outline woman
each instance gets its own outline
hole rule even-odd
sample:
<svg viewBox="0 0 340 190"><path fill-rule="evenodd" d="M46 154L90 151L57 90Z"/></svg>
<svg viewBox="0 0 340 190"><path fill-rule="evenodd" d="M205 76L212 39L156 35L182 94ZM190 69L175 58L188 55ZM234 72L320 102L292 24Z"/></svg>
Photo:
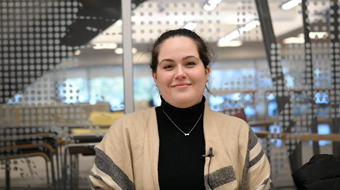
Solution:
<svg viewBox="0 0 340 190"><path fill-rule="evenodd" d="M90 173L90 178L95 189L142 189L146 190L161 189L273 189L270 177L270 167L267 159L255 135L247 124L243 120L212 111L209 107L205 106L205 99L203 95L206 83L209 79L211 55L205 42L194 32L184 29L166 31L154 44L152 51L152 61L150 65L155 84L160 90L162 102L161 106L136 113L126 115L121 117L113 124L100 144L95 147L96 153L95 163Z"/></svg>

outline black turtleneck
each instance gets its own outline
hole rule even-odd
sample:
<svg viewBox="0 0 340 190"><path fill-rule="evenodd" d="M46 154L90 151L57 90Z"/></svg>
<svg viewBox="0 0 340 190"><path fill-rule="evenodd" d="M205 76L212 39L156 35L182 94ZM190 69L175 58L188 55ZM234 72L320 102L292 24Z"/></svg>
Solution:
<svg viewBox="0 0 340 190"><path fill-rule="evenodd" d="M194 190L204 189L204 166L205 160L200 157L205 154L205 144L203 128L203 115L189 136L186 136L178 129L174 125L164 113L165 112L178 127L187 134L191 130L204 110L205 98L203 97L201 102L198 104L188 108L177 108L169 104L162 97L162 106L156 107L157 121L160 141L158 169L159 177L159 183L161 190L172 189L196 189Z"/></svg>

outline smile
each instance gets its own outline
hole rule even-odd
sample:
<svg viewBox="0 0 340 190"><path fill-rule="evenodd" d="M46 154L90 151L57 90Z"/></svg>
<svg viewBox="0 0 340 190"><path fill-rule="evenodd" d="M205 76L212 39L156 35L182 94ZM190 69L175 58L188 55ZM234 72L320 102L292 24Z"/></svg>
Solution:
<svg viewBox="0 0 340 190"><path fill-rule="evenodd" d="M175 88L186 88L190 86L192 84L178 84L173 86Z"/></svg>

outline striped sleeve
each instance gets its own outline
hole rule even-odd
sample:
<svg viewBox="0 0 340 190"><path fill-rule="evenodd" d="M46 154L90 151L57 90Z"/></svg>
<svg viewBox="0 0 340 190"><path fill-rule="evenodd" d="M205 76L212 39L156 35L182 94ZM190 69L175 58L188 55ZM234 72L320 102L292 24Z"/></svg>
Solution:
<svg viewBox="0 0 340 190"><path fill-rule="evenodd" d="M258 190L271 190L275 189L270 178L270 165L268 160L263 150L261 145L258 140L257 136L254 133L250 127L249 129L248 142L244 170L243 172L242 187L241 189Z"/></svg>
<svg viewBox="0 0 340 190"><path fill-rule="evenodd" d="M106 153L98 148L95 148L96 154L95 162L94 165L91 170L89 176L92 183L92 189L104 189L125 190L134 190L134 184L128 177L111 159Z"/></svg>
<svg viewBox="0 0 340 190"><path fill-rule="evenodd" d="M91 171L89 175L89 176L91 183L91 189L94 190L105 190L110 189L108 190L113 189L107 185L100 176L99 176L95 174Z"/></svg>
<svg viewBox="0 0 340 190"><path fill-rule="evenodd" d="M92 184L92 189L127 190L135 190L135 185L133 181L132 163L131 148L129 142L128 130L123 127L122 120L118 119L109 129L100 143L96 145L94 149L96 154L93 166L89 174L90 179Z"/></svg>
<svg viewBox="0 0 340 190"><path fill-rule="evenodd" d="M134 184L128 177L111 159L106 153L98 148L95 148L96 154L95 162L94 165L91 170L89 176L92 183L92 189L104 189L125 190L134 190Z"/></svg>

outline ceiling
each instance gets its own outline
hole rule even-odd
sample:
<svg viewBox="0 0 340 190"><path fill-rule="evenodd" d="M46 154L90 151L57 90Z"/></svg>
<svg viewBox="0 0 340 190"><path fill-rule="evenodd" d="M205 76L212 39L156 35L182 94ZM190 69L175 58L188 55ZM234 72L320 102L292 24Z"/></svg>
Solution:
<svg viewBox="0 0 340 190"><path fill-rule="evenodd" d="M22 0L18 1L8 0L2 0L0 4L0 18L2 27L0 32L0 76L0 103L4 102L13 95L22 90L44 74L57 66L62 69L72 67L107 65L122 65L122 54L116 54L114 49L96 50L92 48L97 44L115 43L121 48L122 39L121 4L122 0ZM166 30L183 27L185 23L190 22L198 23L195 31L209 42L217 57L217 61L229 60L262 59L266 58L262 40L262 33L259 26L235 39L244 43L238 47L220 47L216 45L219 39L252 21L257 19L258 14L256 9L255 0L244 0L240 1L224 0L213 11L206 11L202 9L204 0L172 1L159 1L133 0L132 15L131 14L133 47L138 50L133 56L133 63L138 64L149 63L148 48L150 43ZM269 0L272 22L278 43L282 43L282 39L287 37L296 36L303 32L302 23L301 7L299 6L284 12L279 6L287 0ZM325 1L310 1L308 14L312 31L329 30L329 22L325 13L329 8L329 3Z"/></svg>
<svg viewBox="0 0 340 190"><path fill-rule="evenodd" d="M137 53L134 54L134 63L148 63L147 51L150 43L158 37L164 31L170 29L181 28L188 22L194 22L198 24L194 30L208 41L216 54L219 60L265 58L265 54L262 41L262 35L260 26L235 39L242 41L243 45L239 47L217 47L218 40L233 31L258 18L255 1L246 1L224 0L213 11L206 11L202 8L205 1L199 0L190 0L184 1L174 0L170 1L154 0L143 2L133 10L131 15L133 47L137 48ZM112 49L100 50L94 50L92 47L99 44L116 43L120 48L122 43L122 21L118 20L101 33L92 39L85 48L81 50L81 54L76 56L78 60L78 64L84 65L103 64L121 64L122 60L121 55L116 55ZM302 25L301 5L289 10L283 10L279 7L287 0L268 0L274 32L279 44L286 37L296 36L303 32ZM317 22L325 18L324 14L319 14L325 11L329 4L328 2L322 3L309 3L308 8L310 12L309 17L310 23ZM74 64L65 62L62 65Z"/></svg>

